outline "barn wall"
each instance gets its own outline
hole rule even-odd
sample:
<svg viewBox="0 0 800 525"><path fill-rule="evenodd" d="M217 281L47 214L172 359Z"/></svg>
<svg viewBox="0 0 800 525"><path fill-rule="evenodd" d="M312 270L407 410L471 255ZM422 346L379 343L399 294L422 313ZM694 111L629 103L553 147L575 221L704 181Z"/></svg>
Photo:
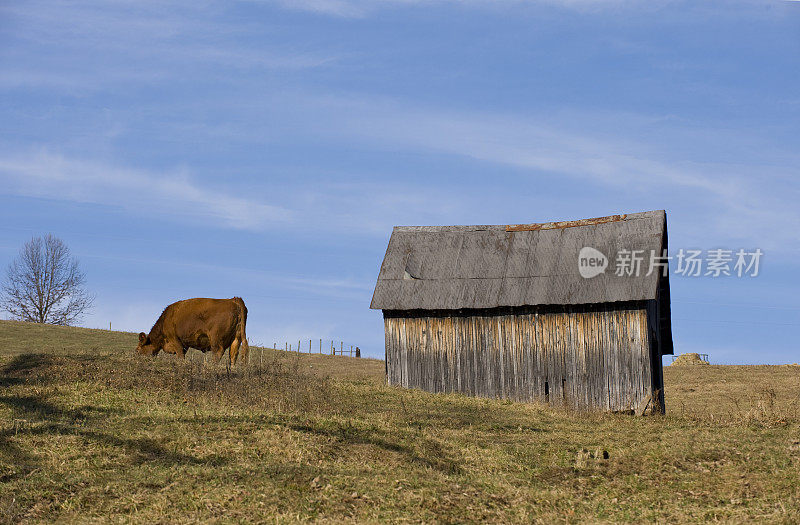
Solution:
<svg viewBox="0 0 800 525"><path fill-rule="evenodd" d="M646 311L648 319L649 334L650 338L651 360L656 365L651 367L652 385L653 392L656 393L655 400L656 405L663 413L665 410L662 359L663 355L673 353L671 332L671 328L667 330L663 330L663 322L670 322L669 318L665 321L661 300L647 301Z"/></svg>
<svg viewBox="0 0 800 525"><path fill-rule="evenodd" d="M575 408L592 408L617 411L634 409L645 396L660 387L661 367L660 355L655 358L658 349L649 336L653 312L648 315L648 302L593 306L531 307L460 312L448 311L384 311L388 384L421 389L432 392L460 392L480 397L507 398L522 401L538 400Z"/></svg>

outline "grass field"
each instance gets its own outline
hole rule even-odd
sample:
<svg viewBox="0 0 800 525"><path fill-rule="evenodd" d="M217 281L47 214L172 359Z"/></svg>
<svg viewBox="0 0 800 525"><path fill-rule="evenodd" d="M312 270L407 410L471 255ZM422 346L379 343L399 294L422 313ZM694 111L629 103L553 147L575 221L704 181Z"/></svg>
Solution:
<svg viewBox="0 0 800 525"><path fill-rule="evenodd" d="M133 355L136 334L0 322L0 522L212 522L287 521L520 522L763 521L779 523L800 523L800 366L701 366L665 368L667 415L638 418L624 415L567 413L545 406L410 391L383 386L383 361L342 357L300 355L254 348L250 357L260 365L232 371L202 365L197 354L185 364L170 358L146 359Z"/></svg>

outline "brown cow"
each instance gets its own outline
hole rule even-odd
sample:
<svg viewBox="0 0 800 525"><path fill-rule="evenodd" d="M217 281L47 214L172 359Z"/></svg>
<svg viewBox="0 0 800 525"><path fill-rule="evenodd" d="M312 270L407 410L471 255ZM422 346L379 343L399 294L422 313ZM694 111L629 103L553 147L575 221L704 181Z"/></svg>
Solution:
<svg viewBox="0 0 800 525"><path fill-rule="evenodd" d="M235 365L241 345L243 362L247 362L249 347L245 333L247 309L242 299L238 297L227 299L195 298L176 302L166 307L148 334L139 333L139 343L136 349L139 354L154 356L161 350L178 355L184 358L188 348L195 348L205 352L211 349L216 363L220 360L226 348L230 348L229 355L229 363Z"/></svg>

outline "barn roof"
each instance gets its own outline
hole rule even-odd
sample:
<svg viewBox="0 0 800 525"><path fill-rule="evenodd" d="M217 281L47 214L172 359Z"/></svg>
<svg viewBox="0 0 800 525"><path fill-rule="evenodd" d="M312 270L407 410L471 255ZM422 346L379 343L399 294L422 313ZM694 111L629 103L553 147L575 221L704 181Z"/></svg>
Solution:
<svg viewBox="0 0 800 525"><path fill-rule="evenodd" d="M583 220L534 224L473 226L413 226L394 227L381 268L371 303L373 309L394 310L473 309L532 305L585 304L656 299L660 273L657 268L647 276L651 250L658 254L667 246L665 212L661 210ZM598 250L608 258L608 266L602 274L589 278L582 277L578 268L579 252L584 246ZM644 258L639 276L616 276L615 261L620 250L643 250Z"/></svg>

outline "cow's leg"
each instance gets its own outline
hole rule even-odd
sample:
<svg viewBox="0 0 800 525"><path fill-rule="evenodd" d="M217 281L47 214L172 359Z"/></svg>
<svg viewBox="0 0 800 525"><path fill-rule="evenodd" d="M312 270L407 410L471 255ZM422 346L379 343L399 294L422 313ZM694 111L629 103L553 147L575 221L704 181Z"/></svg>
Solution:
<svg viewBox="0 0 800 525"><path fill-rule="evenodd" d="M224 355L225 351L225 347L220 343L217 343L213 346L215 359L215 363L218 363ZM227 372L230 372L231 366L231 355L229 351L227 362L225 362Z"/></svg>
<svg viewBox="0 0 800 525"><path fill-rule="evenodd" d="M241 357L243 364L249 364L249 345L247 340L246 338L242 340L240 348L241 353Z"/></svg>
<svg viewBox="0 0 800 525"><path fill-rule="evenodd" d="M231 344L229 352L230 361L232 365L236 364L238 356L238 352L240 343L238 339L234 339Z"/></svg>
<svg viewBox="0 0 800 525"><path fill-rule="evenodd" d="M218 343L216 343L212 345L212 349L214 361L215 363L219 363L220 359L223 357L225 349Z"/></svg>
<svg viewBox="0 0 800 525"><path fill-rule="evenodd" d="M164 346L164 351L168 353L174 354L184 360L186 351L182 344L177 341L167 341Z"/></svg>

